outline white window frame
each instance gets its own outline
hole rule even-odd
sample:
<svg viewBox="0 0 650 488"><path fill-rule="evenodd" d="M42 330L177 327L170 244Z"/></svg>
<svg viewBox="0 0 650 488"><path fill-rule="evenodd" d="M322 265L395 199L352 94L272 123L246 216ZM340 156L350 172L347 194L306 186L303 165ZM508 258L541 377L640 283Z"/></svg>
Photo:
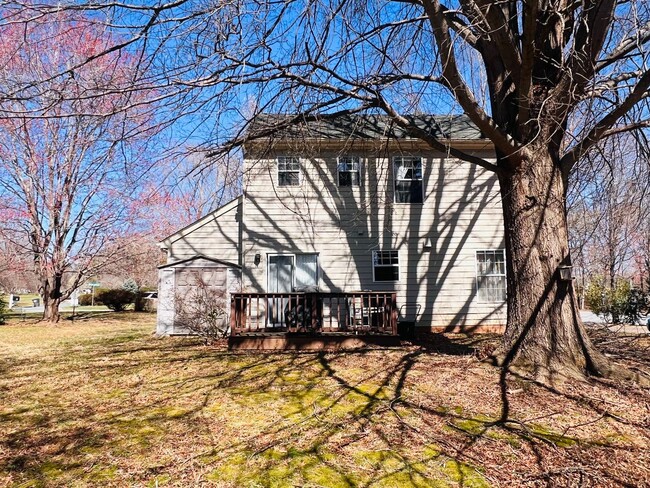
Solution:
<svg viewBox="0 0 650 488"><path fill-rule="evenodd" d="M423 177L424 167L424 162L422 157L418 156L393 156L392 160L393 174L393 191L394 197L393 199L394 203L403 204L423 204L425 193ZM397 184L401 181L406 181L410 182L417 181L421 181L421 202L399 202L397 199ZM420 178L398 179L397 170L397 165L398 161L402 164L407 161L414 163L419 161L420 165ZM415 171L414 166L412 171Z"/></svg>
<svg viewBox="0 0 650 488"><path fill-rule="evenodd" d="M502 303L506 301L507 297L507 271L505 249L501 248L495 249L481 249L475 251L475 268L476 290L476 295L478 303ZM485 300L481 299L480 286L480 277L496 277L503 278L504 282L504 298L497 300ZM501 253L503 260L504 272L502 273L479 274L479 253Z"/></svg>
<svg viewBox="0 0 650 488"><path fill-rule="evenodd" d="M269 287L269 281L270 272L269 274L270 258L277 256L291 257L292 261L291 284L292 290L295 290L296 284L296 255L316 255L316 286L320 291L320 280L322 275L320 261L320 252L306 252L284 253L276 253L267 253L266 276L267 274L267 291Z"/></svg>
<svg viewBox="0 0 650 488"><path fill-rule="evenodd" d="M337 175L336 175L338 187L348 187L352 188L361 186L361 158L357 156L350 156L346 155L337 157ZM357 173L357 184L341 185L340 180L340 173L348 173L350 174ZM343 163L348 164L356 164L356 170L348 171L341 171L339 166Z"/></svg>
<svg viewBox="0 0 650 488"><path fill-rule="evenodd" d="M372 251L371 258L371 262L373 277L373 282L378 283L395 283L400 282L401 277L400 262L399 250L391 249L377 249ZM377 280L375 270L376 272L376 267L381 267L386 268L390 267L392 268L397 267L397 280ZM397 260L397 264L376 264L376 253L389 253L396 253Z"/></svg>
<svg viewBox="0 0 650 488"><path fill-rule="evenodd" d="M302 171L301 158L294 156L278 156L276 162L276 173L278 186L285 187L301 186L302 182ZM290 185L281 183L280 175L281 171L283 173L298 173L298 183L295 185ZM280 170L280 166L281 160L285 165L286 169L286 162L296 162L298 170Z"/></svg>

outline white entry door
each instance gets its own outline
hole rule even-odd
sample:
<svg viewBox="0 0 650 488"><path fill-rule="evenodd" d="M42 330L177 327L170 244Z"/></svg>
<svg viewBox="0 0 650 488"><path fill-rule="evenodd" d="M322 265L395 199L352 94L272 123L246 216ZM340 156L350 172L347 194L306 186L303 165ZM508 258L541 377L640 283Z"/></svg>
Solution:
<svg viewBox="0 0 650 488"><path fill-rule="evenodd" d="M288 293L292 291L293 283L294 257L290 255L271 255L268 261L268 288L269 293ZM283 326L285 321L285 309L288 302L288 298L270 298L268 303L269 317L269 322L275 326Z"/></svg>
<svg viewBox="0 0 650 488"><path fill-rule="evenodd" d="M293 256L289 255L274 255L269 256L268 267L268 291L271 293L287 293L292 291L293 281Z"/></svg>

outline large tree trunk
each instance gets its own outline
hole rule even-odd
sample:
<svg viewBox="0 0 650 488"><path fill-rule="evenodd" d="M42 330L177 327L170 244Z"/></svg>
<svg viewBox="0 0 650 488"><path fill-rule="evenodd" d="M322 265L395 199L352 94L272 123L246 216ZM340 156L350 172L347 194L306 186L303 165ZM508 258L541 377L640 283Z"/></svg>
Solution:
<svg viewBox="0 0 650 488"><path fill-rule="evenodd" d="M565 182L558 164L546 148L542 146L533 151L535 160L526 160L513 170L499 174L505 226L505 241L507 253L508 307L507 325L502 347L496 353L498 359L512 370L523 371L544 383L554 383L558 378L575 377L583 378L587 375L610 376L621 373L607 359L594 348L582 324L572 282L560 280L559 265L571 265L565 204Z"/></svg>
<svg viewBox="0 0 650 488"><path fill-rule="evenodd" d="M62 301L61 284L61 277L59 276L53 278L52 282L47 278L42 280L40 291L42 297L44 309L43 320L52 324L56 324L60 319L59 307Z"/></svg>

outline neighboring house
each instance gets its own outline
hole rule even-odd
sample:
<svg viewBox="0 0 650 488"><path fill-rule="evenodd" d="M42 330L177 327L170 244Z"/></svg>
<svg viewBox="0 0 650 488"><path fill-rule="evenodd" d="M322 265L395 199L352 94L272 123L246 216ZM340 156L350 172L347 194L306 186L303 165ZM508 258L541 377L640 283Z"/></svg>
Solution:
<svg viewBox="0 0 650 488"><path fill-rule="evenodd" d="M497 176L478 167L433 150L420 140L410 138L383 116L352 116L293 125L279 133L244 145L244 194L160 242L168 252L168 263L160 269L158 333L184 332L174 325L174 297L187 296L202 272L213 289L224 295L226 302L234 292L231 309L243 306L246 325L271 330L289 325L289 315L304 325L304 315L313 313L314 323L329 324L332 332L354 323L369 328L374 322L367 312L384 296L380 306L402 319L433 330L493 330L506 324L505 292L506 286L502 215ZM451 146L494 161L492 146L464 116L417 116L416 124L447 140ZM312 303L325 310L315 312L306 301L293 311L291 293L303 291L312 297L315 291L325 294ZM283 120L280 116L264 116L251 129L261 134L269 124ZM256 294L287 294L279 305L271 306L273 296Z"/></svg>

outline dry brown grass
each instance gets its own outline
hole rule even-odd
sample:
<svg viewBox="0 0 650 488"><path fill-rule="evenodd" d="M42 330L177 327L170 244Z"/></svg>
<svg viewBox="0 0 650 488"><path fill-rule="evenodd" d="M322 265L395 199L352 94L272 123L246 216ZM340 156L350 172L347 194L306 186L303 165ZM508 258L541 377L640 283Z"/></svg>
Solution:
<svg viewBox="0 0 650 488"><path fill-rule="evenodd" d="M231 354L223 346L205 347L191 339L153 338L153 316L126 314L49 328L34 324L0 327L0 485L19 486L382 486L650 486L650 393L634 385L600 382L565 384L559 392L515 378L509 378L510 423L494 424L502 409L497 370L479 360L495 338L441 337L422 346L351 353ZM604 333L596 334L601 346L628 364L647 369L650 343L647 339L619 337Z"/></svg>

